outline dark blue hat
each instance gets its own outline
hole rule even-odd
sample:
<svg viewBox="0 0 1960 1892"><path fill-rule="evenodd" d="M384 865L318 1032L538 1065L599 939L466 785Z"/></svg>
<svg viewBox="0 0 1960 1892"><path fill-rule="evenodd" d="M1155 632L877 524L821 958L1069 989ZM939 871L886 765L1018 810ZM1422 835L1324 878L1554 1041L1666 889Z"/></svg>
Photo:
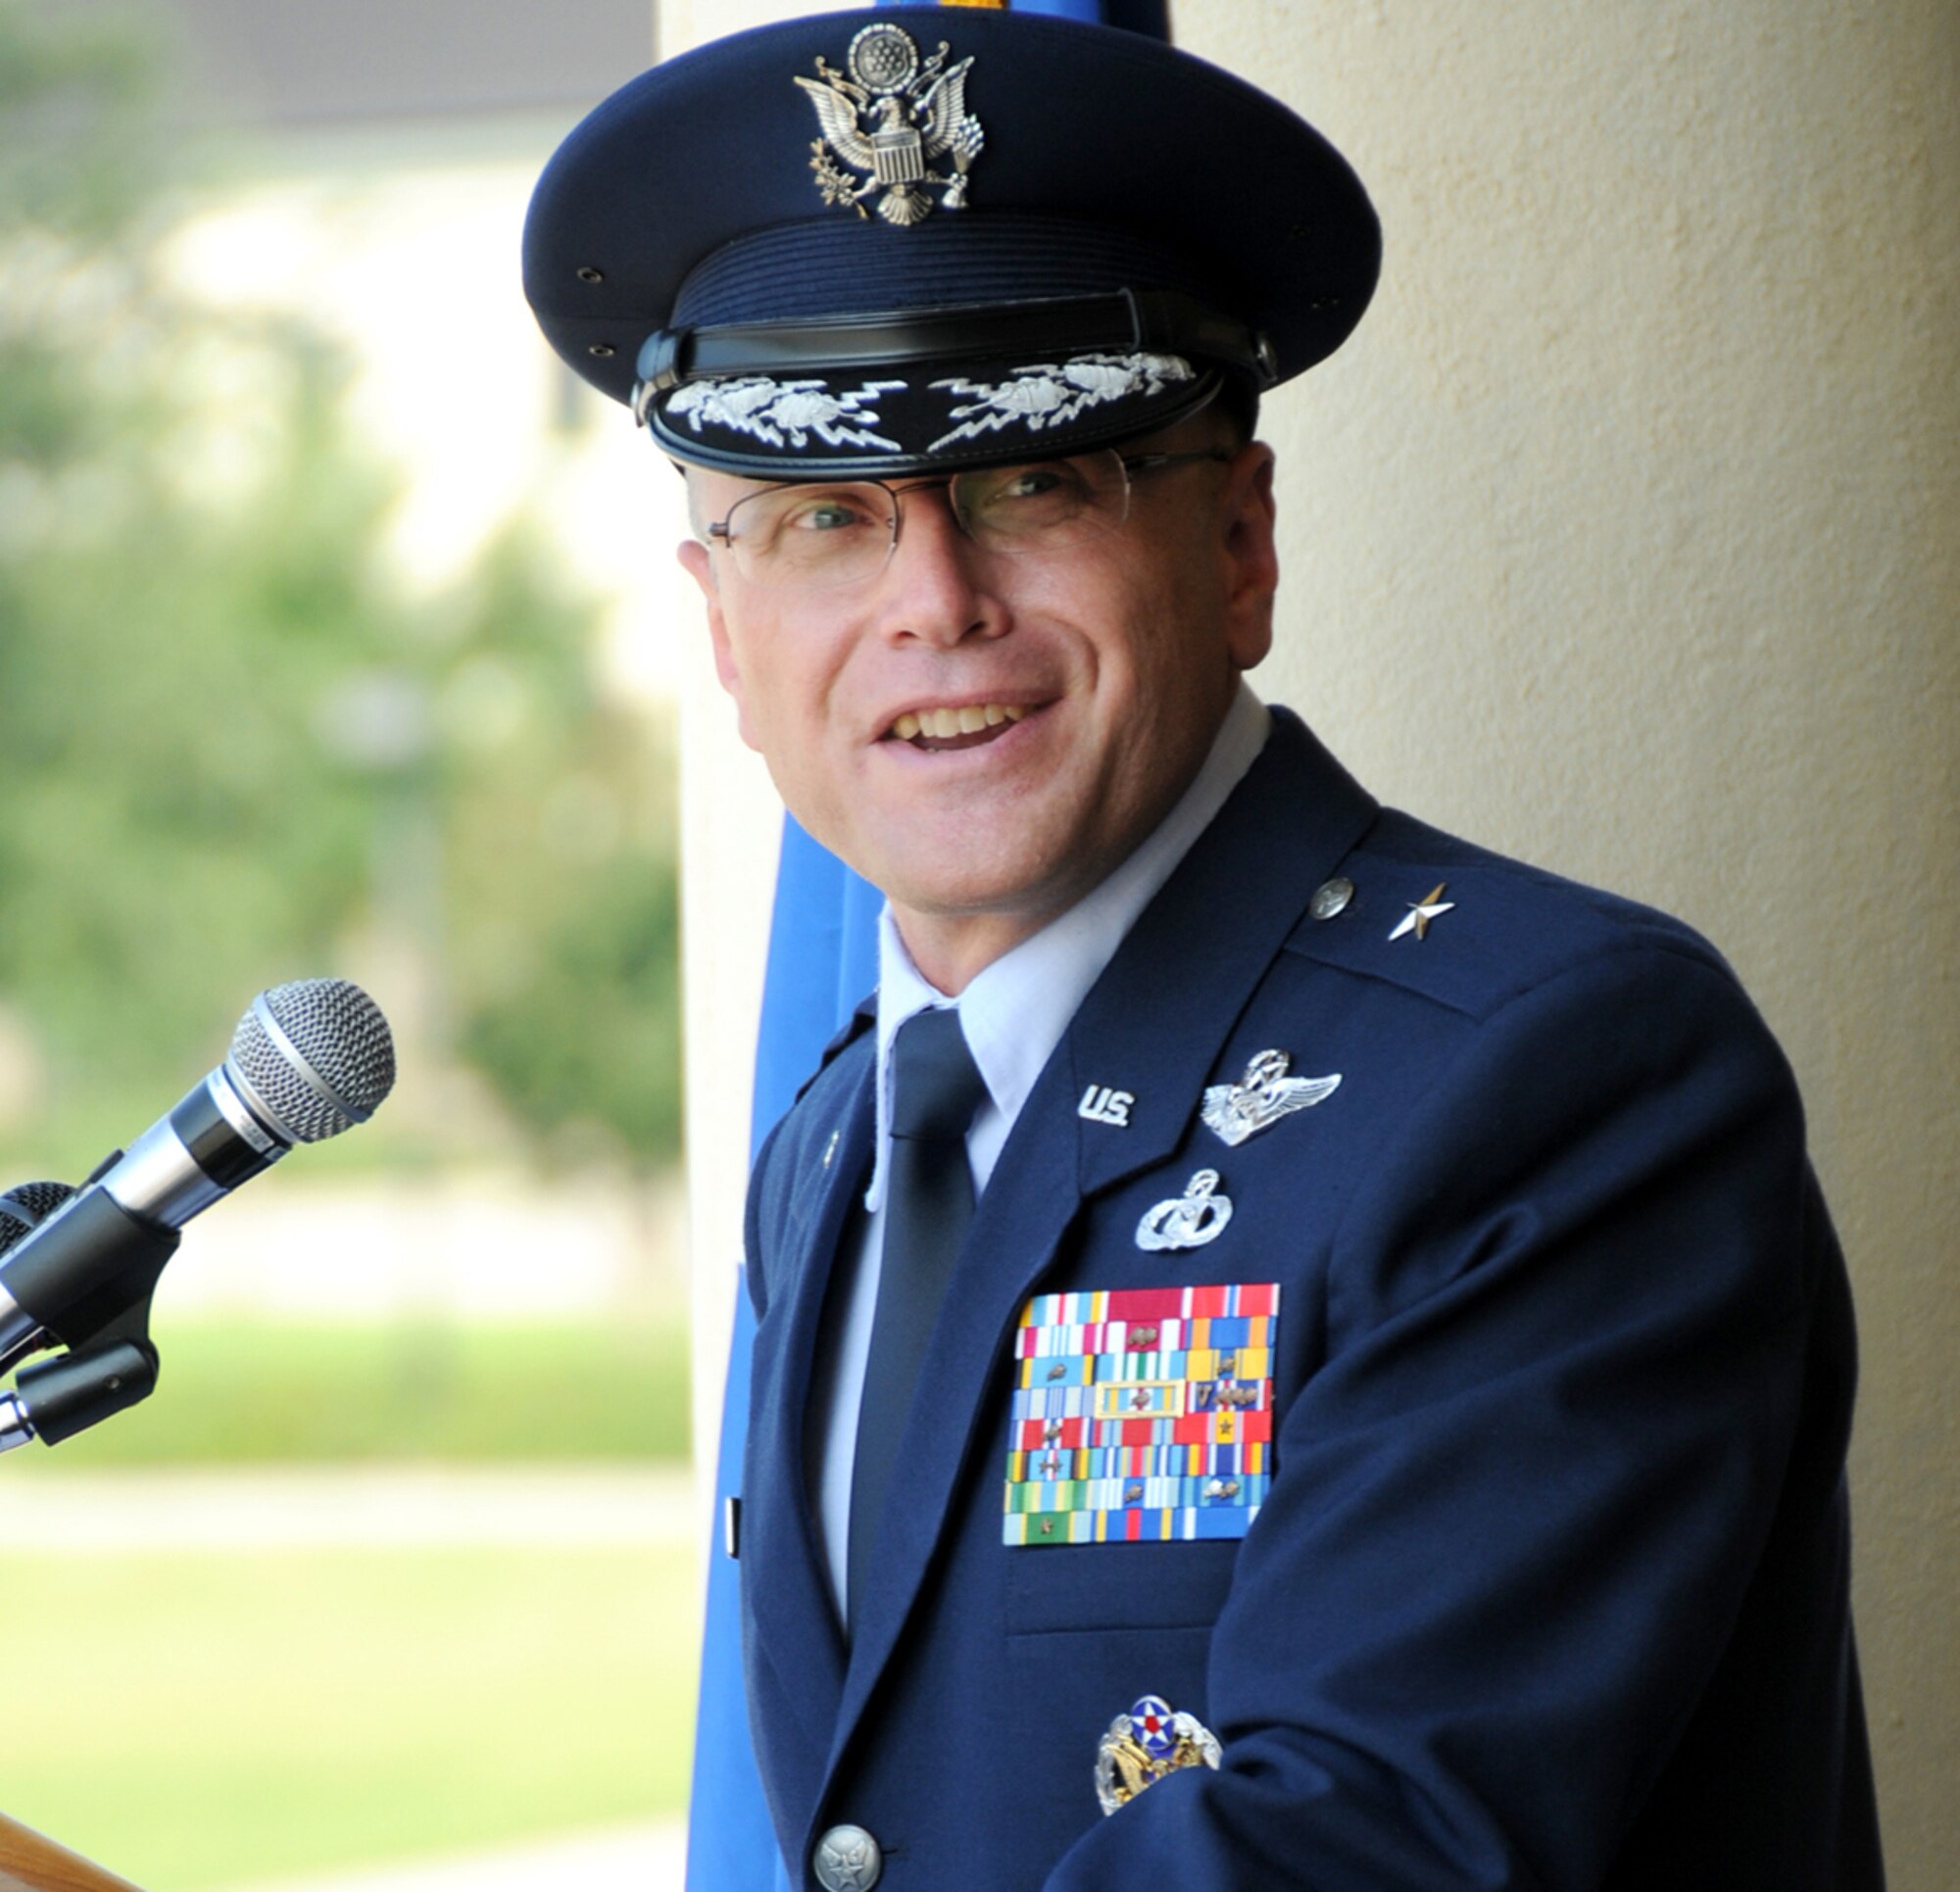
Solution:
<svg viewBox="0 0 1960 1892"><path fill-rule="evenodd" d="M1083 451L1156 430L1203 405L1229 377L1254 392L1295 375L1338 348L1361 315L1379 271L1380 229L1363 188L1338 153L1288 107L1222 71L1137 33L1007 11L917 6L831 13L773 24L710 44L642 74L594 111L554 155L535 192L524 236L524 287L549 340L578 373L631 408L674 457L760 479L879 474Z"/></svg>

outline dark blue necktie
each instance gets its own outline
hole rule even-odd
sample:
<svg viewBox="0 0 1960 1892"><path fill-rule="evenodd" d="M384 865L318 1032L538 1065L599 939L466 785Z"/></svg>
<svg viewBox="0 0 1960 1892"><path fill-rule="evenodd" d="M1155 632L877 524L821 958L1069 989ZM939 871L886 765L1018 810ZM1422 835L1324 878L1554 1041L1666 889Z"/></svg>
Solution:
<svg viewBox="0 0 1960 1892"><path fill-rule="evenodd" d="M900 1028L892 1048L891 1150L879 1284L857 1433L851 1493L847 1591L848 1614L854 1624L866 1585L898 1448L938 1311L972 1217L973 1194L965 1142L966 1130L986 1092L955 1010L937 1009L916 1014Z"/></svg>

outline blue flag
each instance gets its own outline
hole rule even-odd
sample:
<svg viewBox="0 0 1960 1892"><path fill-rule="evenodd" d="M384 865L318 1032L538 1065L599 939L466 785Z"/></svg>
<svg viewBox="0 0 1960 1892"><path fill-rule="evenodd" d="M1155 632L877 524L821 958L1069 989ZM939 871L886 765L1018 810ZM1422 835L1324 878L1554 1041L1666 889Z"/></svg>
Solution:
<svg viewBox="0 0 1960 1892"><path fill-rule="evenodd" d="M785 817L756 1063L752 1131L752 1155L815 1068L823 1047L876 982L876 922L883 897ZM741 1663L737 1565L717 1547L710 1559L689 1820L687 1892L766 1892L785 1884L749 1735ZM749 1358L755 1321L745 1292L738 1293L718 1449L715 1516L725 1518L727 1499L739 1492L749 1393ZM1013 0L1014 9L1111 25L1168 40L1167 0Z"/></svg>

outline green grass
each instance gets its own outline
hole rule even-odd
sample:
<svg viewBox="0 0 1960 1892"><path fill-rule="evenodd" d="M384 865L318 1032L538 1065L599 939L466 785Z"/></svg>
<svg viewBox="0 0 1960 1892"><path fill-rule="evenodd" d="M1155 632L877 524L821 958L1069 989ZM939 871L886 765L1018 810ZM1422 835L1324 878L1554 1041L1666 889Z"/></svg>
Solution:
<svg viewBox="0 0 1960 1892"><path fill-rule="evenodd" d="M683 1317L660 1320L516 1325L440 1322L319 1324L222 1321L160 1322L154 1334L163 1363L157 1390L149 1400L50 1451L37 1444L11 1455L9 1476L36 1476L49 1463L69 1471L99 1465L433 1460L681 1459L687 1455L689 1429L688 1334Z"/></svg>
<svg viewBox="0 0 1960 1892"><path fill-rule="evenodd" d="M694 1691L698 1558L693 1548L469 1548L75 1555L9 1550L6 1571L12 1665L5 1811L156 1892L195 1892L255 1879L468 1848L595 1823L678 1814L683 1807Z"/></svg>

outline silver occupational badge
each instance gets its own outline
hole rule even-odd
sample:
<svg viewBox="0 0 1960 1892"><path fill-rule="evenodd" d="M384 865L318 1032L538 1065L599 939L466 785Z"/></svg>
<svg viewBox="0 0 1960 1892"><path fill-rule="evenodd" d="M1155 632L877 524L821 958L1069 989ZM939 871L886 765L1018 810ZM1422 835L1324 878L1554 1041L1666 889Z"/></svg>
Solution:
<svg viewBox="0 0 1960 1892"><path fill-rule="evenodd" d="M1194 1174L1183 1197L1161 1201L1149 1210L1140 1221L1136 1234L1137 1246L1148 1251L1172 1250L1205 1245L1220 1235L1231 1218L1233 1207L1230 1197L1215 1192L1221 1178L1216 1170L1204 1169Z"/></svg>
<svg viewBox="0 0 1960 1892"><path fill-rule="evenodd" d="M877 213L895 225L907 226L920 222L934 208L929 188L939 189L943 207L956 210L965 204L966 172L985 141L979 120L964 110L963 89L972 57L947 68L948 43L922 63L915 41L895 23L873 23L855 34L847 54L848 76L818 57L816 78L795 75L815 109L822 135L811 143L810 167L824 203L851 207L865 217L864 200L878 192ZM950 175L928 168L933 160L949 160ZM870 173L861 182L852 171Z"/></svg>
<svg viewBox="0 0 1960 1892"><path fill-rule="evenodd" d="M1289 1052L1268 1049L1252 1057L1242 1080L1238 1084L1207 1087L1203 1094L1200 1119L1229 1146L1235 1146L1288 1114L1319 1103L1332 1094L1342 1082L1340 1073L1313 1079L1286 1077L1292 1061Z"/></svg>
<svg viewBox="0 0 1960 1892"><path fill-rule="evenodd" d="M1200 1765L1218 1770L1222 1759L1220 1744L1208 1728L1188 1713L1174 1712L1162 1698L1147 1694L1127 1714L1117 1715L1099 1743L1096 1770L1097 1794L1103 1813L1109 1816L1158 1780L1177 1770Z"/></svg>

